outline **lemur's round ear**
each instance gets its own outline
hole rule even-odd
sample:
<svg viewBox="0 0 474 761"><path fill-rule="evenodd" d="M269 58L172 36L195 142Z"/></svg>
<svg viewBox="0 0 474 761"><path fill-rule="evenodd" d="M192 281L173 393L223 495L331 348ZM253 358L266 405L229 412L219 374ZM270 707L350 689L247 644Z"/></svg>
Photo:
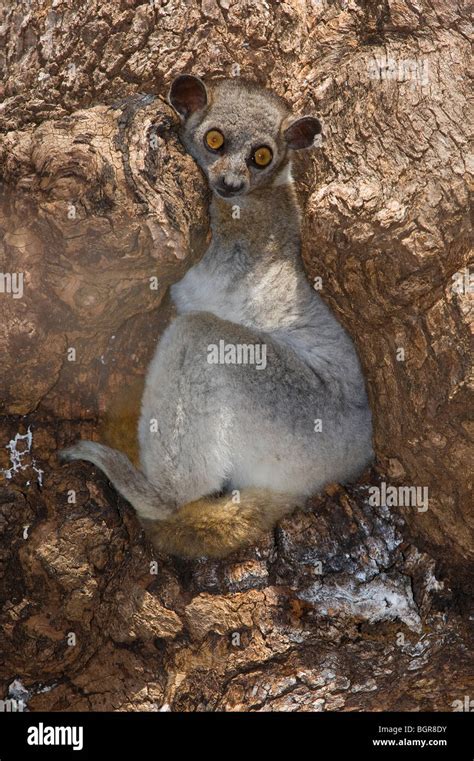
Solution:
<svg viewBox="0 0 474 761"><path fill-rule="evenodd" d="M170 90L168 98L171 105L182 118L187 119L192 113L205 107L207 103L207 93L206 88L202 80L197 77L190 75L181 75L173 80Z"/></svg>
<svg viewBox="0 0 474 761"><path fill-rule="evenodd" d="M297 150L311 147L315 137L321 133L322 129L321 122L316 117L304 116L292 121L284 130L283 134L289 148Z"/></svg>

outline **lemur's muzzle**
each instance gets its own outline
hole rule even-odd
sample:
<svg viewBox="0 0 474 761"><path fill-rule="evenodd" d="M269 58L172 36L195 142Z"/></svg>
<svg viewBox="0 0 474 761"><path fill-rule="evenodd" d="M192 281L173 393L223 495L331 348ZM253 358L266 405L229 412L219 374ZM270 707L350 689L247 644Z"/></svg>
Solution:
<svg viewBox="0 0 474 761"><path fill-rule="evenodd" d="M214 187L218 194L224 197L230 197L240 195L246 188L246 182L238 178L231 178L224 174L215 184Z"/></svg>

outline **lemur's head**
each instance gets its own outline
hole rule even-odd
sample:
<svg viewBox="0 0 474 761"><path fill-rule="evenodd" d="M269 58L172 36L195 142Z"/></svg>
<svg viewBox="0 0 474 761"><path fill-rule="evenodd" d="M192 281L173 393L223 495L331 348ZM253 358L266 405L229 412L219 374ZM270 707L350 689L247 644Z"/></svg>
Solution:
<svg viewBox="0 0 474 761"><path fill-rule="evenodd" d="M312 147L315 136L321 133L321 125L318 119L310 116L295 118L281 99L260 87L243 82L239 79L223 80L208 87L196 76L182 75L173 80L169 95L169 101L182 120L182 139L185 146L206 174L212 191L222 198L228 199L251 192L266 185L278 184L284 181L292 150Z"/></svg>

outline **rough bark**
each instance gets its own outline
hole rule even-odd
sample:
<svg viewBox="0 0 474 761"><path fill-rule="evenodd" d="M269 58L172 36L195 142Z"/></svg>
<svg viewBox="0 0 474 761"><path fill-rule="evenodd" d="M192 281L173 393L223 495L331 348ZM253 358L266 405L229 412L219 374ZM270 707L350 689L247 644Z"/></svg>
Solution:
<svg viewBox="0 0 474 761"><path fill-rule="evenodd" d="M24 273L24 297L1 292L2 402L0 465L6 478L0 497L2 540L2 695L25 695L31 710L155 710L162 707L187 710L452 710L452 702L468 694L466 595L472 574L472 524L469 487L469 291L467 277L470 237L467 164L468 4L436 1L237 3L42 2L21 1L0 9L0 70L1 272ZM365 369L374 417L377 466L350 490L335 487L290 518L258 546L221 563L158 558L158 567L131 511L96 470L85 464L58 466L56 449L80 436L99 438L105 414L135 415L140 385L157 338L172 313L165 292L202 253L208 236L206 182L176 139L176 120L164 97L171 78L183 70L212 77L234 75L237 63L241 74L283 94L299 113L316 113L324 122L325 142L296 168L304 212L304 254L310 279L322 277L322 294L354 337ZM381 482L429 487L429 510L369 506L368 487Z"/></svg>

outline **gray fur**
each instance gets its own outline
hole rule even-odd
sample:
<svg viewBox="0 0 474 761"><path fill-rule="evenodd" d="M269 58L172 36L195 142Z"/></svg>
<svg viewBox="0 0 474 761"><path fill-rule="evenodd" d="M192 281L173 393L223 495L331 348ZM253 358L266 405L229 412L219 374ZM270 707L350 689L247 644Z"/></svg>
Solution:
<svg viewBox="0 0 474 761"><path fill-rule="evenodd" d="M61 450L61 458L68 461L79 459L87 460L98 466L126 499L132 503L142 518L153 520L164 520L172 514L174 505L163 503L160 495L143 474L134 467L126 455L116 450L95 442L85 440L77 442L74 446Z"/></svg>
<svg viewBox="0 0 474 761"><path fill-rule="evenodd" d="M212 240L204 258L170 289L179 314L162 336L148 371L139 426L140 464L144 477L122 455L97 444L80 442L70 455L90 460L100 466L142 517L158 520L182 505L223 488L261 487L302 497L316 493L328 482L353 480L372 459L371 418L361 369L352 341L306 279L300 259L300 218L291 178L291 151L284 134L295 122L284 103L271 93L232 79L209 87L205 106L186 113L182 128L182 141L204 171L213 192L211 207ZM260 370L249 364L209 364L209 347L222 341L227 344L265 344L266 368ZM274 158L268 167L260 170L248 160L253 150L262 144L271 148ZM203 140L208 129L219 129L225 137L225 149L219 153L209 153ZM226 188L241 190L227 199L218 194L224 177ZM316 420L322 420L322 432L315 431ZM240 207L240 219L234 219L236 206ZM171 102L178 103L172 89Z"/></svg>

